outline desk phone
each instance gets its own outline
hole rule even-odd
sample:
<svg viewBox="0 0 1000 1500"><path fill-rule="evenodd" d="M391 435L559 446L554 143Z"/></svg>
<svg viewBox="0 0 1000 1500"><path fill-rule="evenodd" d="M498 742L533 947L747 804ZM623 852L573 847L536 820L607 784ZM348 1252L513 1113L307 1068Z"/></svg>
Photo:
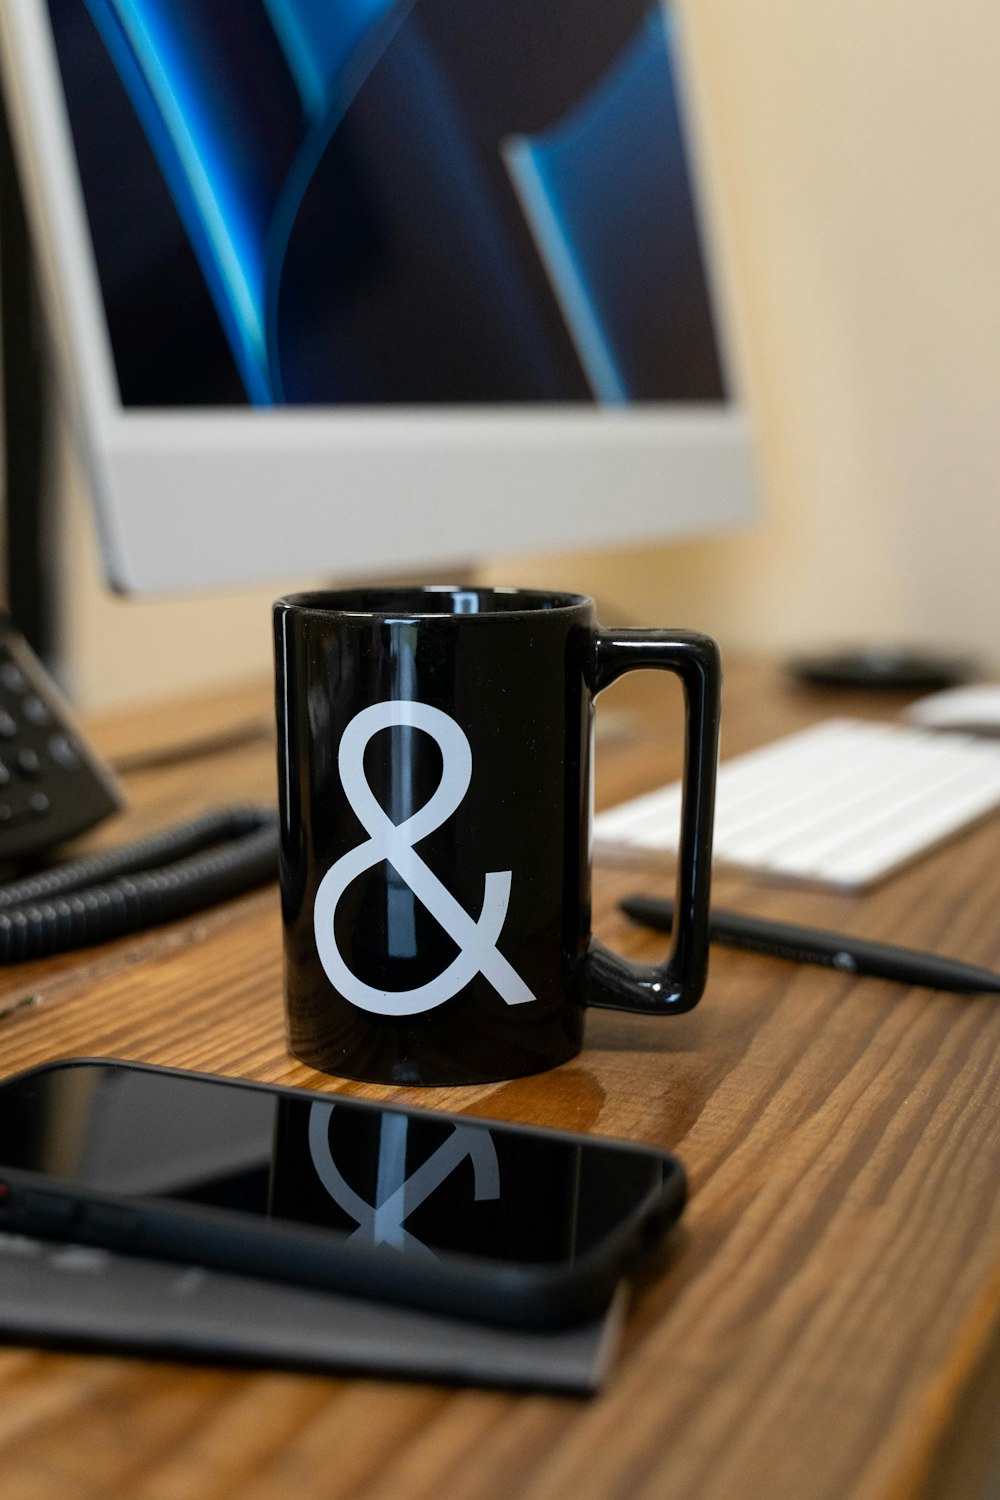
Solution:
<svg viewBox="0 0 1000 1500"><path fill-rule="evenodd" d="M9 616L0 611L0 864L28 861L50 847L82 833L123 806L123 796L112 772L86 743L64 698Z"/></svg>

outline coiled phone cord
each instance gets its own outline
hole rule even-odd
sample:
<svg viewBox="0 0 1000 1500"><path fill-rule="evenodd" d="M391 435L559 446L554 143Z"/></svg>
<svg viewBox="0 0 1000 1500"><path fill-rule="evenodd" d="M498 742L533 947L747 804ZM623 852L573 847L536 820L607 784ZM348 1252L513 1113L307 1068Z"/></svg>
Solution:
<svg viewBox="0 0 1000 1500"><path fill-rule="evenodd" d="M182 917L277 878L277 814L270 808L237 806L208 813L115 850L73 860L0 886L0 963L10 963L72 950Z"/></svg>

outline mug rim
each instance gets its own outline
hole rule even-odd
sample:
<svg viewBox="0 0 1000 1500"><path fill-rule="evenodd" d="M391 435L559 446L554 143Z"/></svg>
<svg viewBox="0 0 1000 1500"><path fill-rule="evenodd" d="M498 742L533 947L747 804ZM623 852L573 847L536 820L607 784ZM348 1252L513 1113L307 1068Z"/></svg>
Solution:
<svg viewBox="0 0 1000 1500"><path fill-rule="evenodd" d="M298 591L275 599L274 608L326 618L340 617L394 619L415 619L457 622L480 620L508 620L522 615L533 618L568 614L583 608L594 608L594 600L587 595L568 591L527 588L509 586L441 584L427 585L377 585ZM470 595L517 598L519 602L511 607L477 609L472 611L421 609L418 604L423 597ZM385 603L373 603L381 594Z"/></svg>

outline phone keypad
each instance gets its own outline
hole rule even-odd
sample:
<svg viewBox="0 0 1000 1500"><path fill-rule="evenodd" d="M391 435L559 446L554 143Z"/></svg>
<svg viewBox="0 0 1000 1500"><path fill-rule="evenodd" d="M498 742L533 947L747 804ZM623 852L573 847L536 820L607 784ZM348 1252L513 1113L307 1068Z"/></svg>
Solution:
<svg viewBox="0 0 1000 1500"><path fill-rule="evenodd" d="M122 797L111 771L89 749L72 720L71 713L45 671L9 620L0 615L0 862L22 859L82 832L122 805Z"/></svg>

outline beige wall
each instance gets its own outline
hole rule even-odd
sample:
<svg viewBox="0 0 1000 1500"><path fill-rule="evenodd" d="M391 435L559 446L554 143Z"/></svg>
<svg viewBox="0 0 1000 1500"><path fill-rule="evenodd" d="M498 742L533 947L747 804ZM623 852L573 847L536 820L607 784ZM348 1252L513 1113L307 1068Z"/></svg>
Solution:
<svg viewBox="0 0 1000 1500"><path fill-rule="evenodd" d="M765 515L747 535L623 554L492 560L482 568L487 578L581 588L596 594L608 619L697 625L717 632L724 645L777 648L869 638L941 643L1000 659L1000 535L993 516L1000 483L1000 195L998 191L1000 8L976 0L685 0L694 94L705 129L706 157L731 255L729 269L748 385L757 419ZM181 685L268 670L268 603L276 588L221 601L151 604L117 601L100 592L89 524L78 496L66 507L71 576L66 657L76 697L94 705L161 695Z"/></svg>

